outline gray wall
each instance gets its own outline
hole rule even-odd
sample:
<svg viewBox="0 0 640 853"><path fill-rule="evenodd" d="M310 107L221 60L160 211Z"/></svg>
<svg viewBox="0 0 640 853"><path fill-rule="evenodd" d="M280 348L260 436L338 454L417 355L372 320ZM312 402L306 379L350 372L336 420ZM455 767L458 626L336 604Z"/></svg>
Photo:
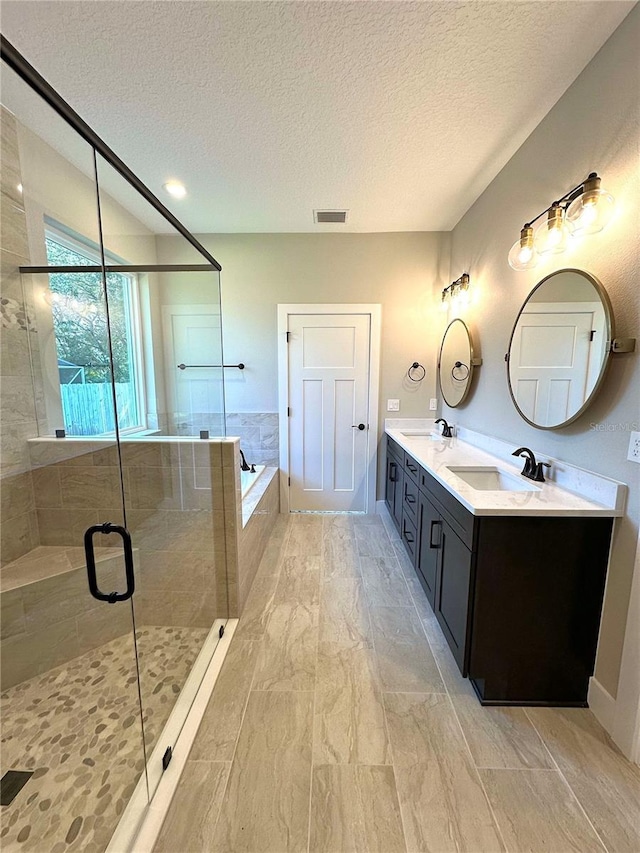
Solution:
<svg viewBox="0 0 640 853"><path fill-rule="evenodd" d="M628 514L617 526L607 590L596 672L597 679L615 698L638 535L640 491L640 466L626 460L630 429L640 430L640 353L612 357L603 391L583 417L567 428L549 432L534 429L518 416L508 394L504 358L517 310L537 281L557 268L578 267L598 276L612 300L618 336L640 336L639 255L640 189L638 158L640 88L637 50L640 43L640 9L636 7L456 227L452 235L452 276L469 271L474 302L462 315L475 329L484 359L470 401L454 411L443 405L443 416L475 430L485 432L627 483L629 487ZM617 202L616 218L604 232L584 239L562 255L555 255L533 270L516 272L507 265L507 254L523 223L581 180L596 169Z"/></svg>
<svg viewBox="0 0 640 853"><path fill-rule="evenodd" d="M242 372L225 371L226 407L232 413L277 412L277 303L382 303L382 328L380 418L384 419L387 398L400 398L400 416L413 417L428 416L429 397L435 397L435 365L437 334L431 328L434 311L433 294L448 283L449 238L448 234L416 232L410 233L340 234L256 234L200 235L200 239L222 265L222 294L225 362L244 362L248 368ZM183 258L180 242L171 237L158 237L158 262L180 262ZM406 380L406 370L415 359L427 366L427 376L421 384Z"/></svg>

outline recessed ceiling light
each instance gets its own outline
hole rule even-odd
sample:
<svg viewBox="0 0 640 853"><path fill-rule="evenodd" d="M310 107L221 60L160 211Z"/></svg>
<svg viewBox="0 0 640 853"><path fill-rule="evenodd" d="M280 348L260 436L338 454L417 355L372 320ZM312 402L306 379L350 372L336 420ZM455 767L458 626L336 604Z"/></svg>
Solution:
<svg viewBox="0 0 640 853"><path fill-rule="evenodd" d="M172 196L175 198L183 198L187 195L186 187L180 182L176 180L171 180L163 184L163 188Z"/></svg>

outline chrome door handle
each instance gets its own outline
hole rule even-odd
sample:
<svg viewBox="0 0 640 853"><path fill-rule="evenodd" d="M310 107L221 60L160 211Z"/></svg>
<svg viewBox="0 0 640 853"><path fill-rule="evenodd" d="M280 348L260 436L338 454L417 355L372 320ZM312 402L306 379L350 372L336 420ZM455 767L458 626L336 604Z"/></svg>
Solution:
<svg viewBox="0 0 640 853"><path fill-rule="evenodd" d="M356 428L361 431L364 430L365 430L366 427L364 423L358 423L360 424L352 425L352 428Z"/></svg>

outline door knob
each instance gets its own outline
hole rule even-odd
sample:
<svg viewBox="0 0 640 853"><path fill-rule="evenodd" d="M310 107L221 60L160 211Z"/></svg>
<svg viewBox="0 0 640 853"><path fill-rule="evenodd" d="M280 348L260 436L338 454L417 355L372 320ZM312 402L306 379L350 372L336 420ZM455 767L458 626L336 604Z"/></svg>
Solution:
<svg viewBox="0 0 640 853"><path fill-rule="evenodd" d="M356 428L361 431L366 429L364 428L366 428L364 423L360 423L356 425L352 425L352 428Z"/></svg>

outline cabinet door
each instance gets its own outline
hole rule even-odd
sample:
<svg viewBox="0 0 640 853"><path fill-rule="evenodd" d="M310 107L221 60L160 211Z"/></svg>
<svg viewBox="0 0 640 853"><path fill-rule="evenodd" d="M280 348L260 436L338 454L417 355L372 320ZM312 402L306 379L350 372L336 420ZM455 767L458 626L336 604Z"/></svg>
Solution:
<svg viewBox="0 0 640 853"><path fill-rule="evenodd" d="M418 543L416 562L417 568L423 579L423 585L431 607L435 609L435 600L440 549L441 531L440 527L441 523L439 512L421 492L419 498L418 521L417 529Z"/></svg>
<svg viewBox="0 0 640 853"><path fill-rule="evenodd" d="M439 544L440 556L440 564L437 582L435 613L463 676L467 674L467 645L470 590L472 571L472 554L446 521L441 519Z"/></svg>

